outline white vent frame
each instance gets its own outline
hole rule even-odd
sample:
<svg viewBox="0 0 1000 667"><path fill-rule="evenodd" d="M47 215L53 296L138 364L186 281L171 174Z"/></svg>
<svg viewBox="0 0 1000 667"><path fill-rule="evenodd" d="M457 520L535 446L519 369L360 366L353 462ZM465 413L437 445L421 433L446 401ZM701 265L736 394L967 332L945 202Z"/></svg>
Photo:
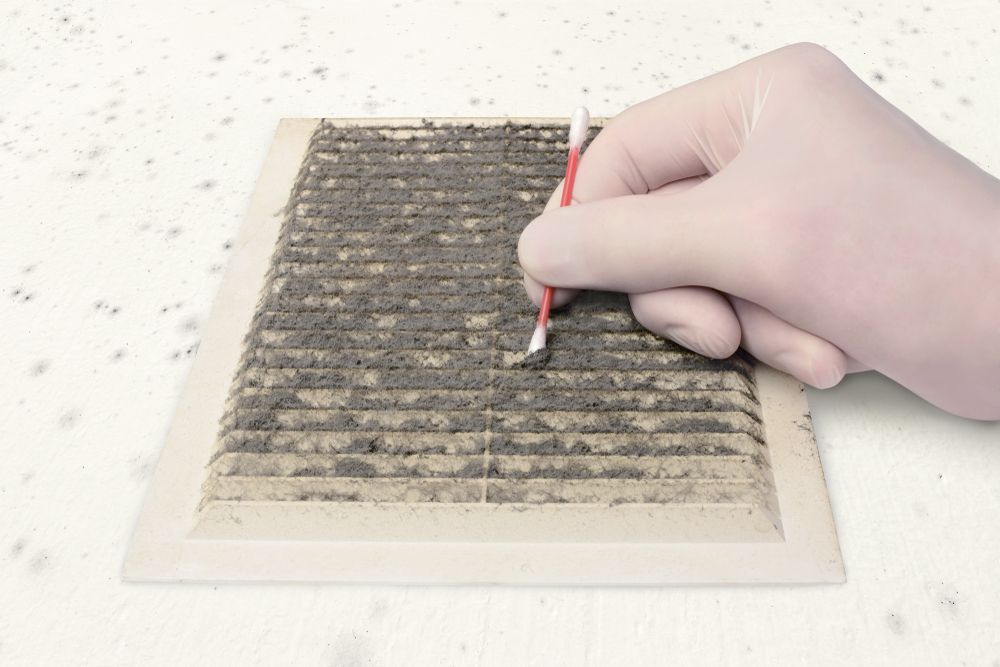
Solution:
<svg viewBox="0 0 1000 667"><path fill-rule="evenodd" d="M285 581L554 584L831 583L846 579L804 390L798 381L760 364L755 371L780 516L746 516L754 508L653 508L644 515L623 507L589 506L552 507L536 526L510 508L496 506L482 510L501 514L491 519L511 541L490 541L461 510L442 513L442 508L345 507L345 503L217 503L199 509L207 465L213 453L230 386L283 219L283 210L319 119L285 119L280 122L170 428L124 564L123 577L129 581ZM542 541L547 521L577 526L554 541ZM342 124L415 124L424 119L337 119ZM434 121L472 123L554 121L540 118L511 119L447 118ZM622 526L642 526L643 535L656 534L656 541L631 542ZM385 521L394 522L396 532L369 530ZM350 529L342 540L329 539L337 527ZM437 524L439 534L422 537L420 531ZM454 537L470 530L464 542Z"/></svg>

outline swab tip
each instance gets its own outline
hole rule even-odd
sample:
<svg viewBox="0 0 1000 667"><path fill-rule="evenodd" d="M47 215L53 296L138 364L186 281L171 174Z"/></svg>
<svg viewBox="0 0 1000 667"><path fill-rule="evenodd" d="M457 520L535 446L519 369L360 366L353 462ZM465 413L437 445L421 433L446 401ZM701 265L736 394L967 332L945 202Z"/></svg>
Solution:
<svg viewBox="0 0 1000 667"><path fill-rule="evenodd" d="M547 341L547 327L541 325L537 325L534 331L528 348L528 353L531 354L539 351L545 349Z"/></svg>
<svg viewBox="0 0 1000 667"><path fill-rule="evenodd" d="M590 115L586 107L580 106L573 113L571 119L569 137L570 145L571 149L577 149L581 148L586 138L587 131L589 127Z"/></svg>

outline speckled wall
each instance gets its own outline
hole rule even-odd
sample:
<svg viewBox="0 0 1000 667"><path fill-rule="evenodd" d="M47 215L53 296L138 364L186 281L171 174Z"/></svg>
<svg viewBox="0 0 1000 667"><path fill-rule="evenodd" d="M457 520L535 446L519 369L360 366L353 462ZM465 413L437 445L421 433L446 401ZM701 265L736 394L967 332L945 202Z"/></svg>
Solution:
<svg viewBox="0 0 1000 667"><path fill-rule="evenodd" d="M322 2L10 2L0 4L0 353L4 378L0 388L0 664L487 664L636 663L671 658L686 664L994 664L1000 657L995 608L1000 582L994 575L1000 528L983 503L999 503L1000 430L940 414L885 380L865 375L809 396L850 582L843 587L654 589L623 590L265 586L125 586L118 577L127 541L253 185L279 117L326 116L568 115L578 103L600 116L784 44L809 39L831 48L880 93L948 143L994 174L999 171L997 60L1000 4L992 0L815 3L796 0L605 3L404 1Z"/></svg>

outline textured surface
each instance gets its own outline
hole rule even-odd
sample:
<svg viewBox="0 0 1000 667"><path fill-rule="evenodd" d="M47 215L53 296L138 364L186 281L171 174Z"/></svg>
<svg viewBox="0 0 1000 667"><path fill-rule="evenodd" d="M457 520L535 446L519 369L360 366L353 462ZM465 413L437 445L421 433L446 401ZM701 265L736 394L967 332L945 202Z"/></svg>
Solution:
<svg viewBox="0 0 1000 667"><path fill-rule="evenodd" d="M666 503L767 505L772 487L751 366L739 355L724 361L708 360L649 334L633 321L623 296L591 292L553 317L549 352L543 363L525 365L524 347L535 313L524 297L515 253L518 233L542 206L561 176L565 158L565 125L499 123L492 124L320 125L314 134L291 199L234 384L205 500L440 502L447 503Z"/></svg>
<svg viewBox="0 0 1000 667"><path fill-rule="evenodd" d="M582 102L599 116L786 43L808 38L826 44L883 94L947 142L995 173L1000 169L1000 144L982 138L995 136L1000 90L987 75L996 65L1000 5L990 0L823 4L797 1L618 4L580 0L571 14L549 3L362 2L332 5L314 0L246 4L6 1L0 9L0 77L6 94L0 116L0 206L6 222L0 241L0 355L6 378L0 385L0 516L0 663L7 665L275 665L658 664L666 657L689 665L992 665L1000 656L997 615L1000 524L991 510L1000 503L1000 429L948 417L875 375L856 376L835 390L809 394L849 577L846 586L630 589L344 586L123 586L117 574L196 343L278 119L285 116L563 115Z"/></svg>

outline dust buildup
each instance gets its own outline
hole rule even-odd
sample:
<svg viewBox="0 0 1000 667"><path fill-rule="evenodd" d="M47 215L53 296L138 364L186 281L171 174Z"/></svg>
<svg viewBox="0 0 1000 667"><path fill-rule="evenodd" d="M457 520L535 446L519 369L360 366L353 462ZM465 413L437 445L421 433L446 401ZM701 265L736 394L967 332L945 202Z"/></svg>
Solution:
<svg viewBox="0 0 1000 667"><path fill-rule="evenodd" d="M698 484L700 503L732 500L723 487L751 484L753 496L766 497L771 482L751 363L742 355L711 361L646 332L633 320L624 295L592 292L553 312L548 349L525 356L537 312L524 295L515 251L520 230L539 213L564 172L566 126L542 124L453 125L424 122L409 127L320 125L314 135L291 195L264 289L245 341L205 492L207 500L352 502L574 503L596 498L583 484L599 484L602 502L680 502L677 489ZM717 497L701 480L723 480Z"/></svg>
<svg viewBox="0 0 1000 667"><path fill-rule="evenodd" d="M540 350L535 351L528 354L520 361L514 367L528 369L541 369L546 367L552 355L552 350L546 347Z"/></svg>

